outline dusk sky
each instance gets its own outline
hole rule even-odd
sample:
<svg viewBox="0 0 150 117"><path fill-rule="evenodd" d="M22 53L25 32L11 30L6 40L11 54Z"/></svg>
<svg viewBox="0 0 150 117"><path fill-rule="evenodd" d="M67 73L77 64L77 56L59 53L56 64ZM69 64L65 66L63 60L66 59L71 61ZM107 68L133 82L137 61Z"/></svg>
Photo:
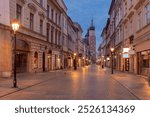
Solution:
<svg viewBox="0 0 150 117"><path fill-rule="evenodd" d="M100 43L101 39L100 35L104 26L105 26L108 16L108 11L110 6L111 0L64 0L65 3L68 9L68 14L72 19L74 21L80 23L84 31L83 35L84 37L86 33L88 28L89 27L91 23L91 19L93 18L94 20L94 24L96 28L97 45L97 50Z"/></svg>

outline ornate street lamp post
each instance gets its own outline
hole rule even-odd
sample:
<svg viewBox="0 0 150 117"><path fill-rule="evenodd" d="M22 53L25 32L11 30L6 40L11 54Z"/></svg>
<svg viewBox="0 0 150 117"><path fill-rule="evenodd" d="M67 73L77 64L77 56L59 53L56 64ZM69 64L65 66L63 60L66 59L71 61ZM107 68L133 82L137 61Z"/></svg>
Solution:
<svg viewBox="0 0 150 117"><path fill-rule="evenodd" d="M109 49L111 50L111 66L112 70L111 68L111 74L114 74L113 67L113 60L114 48Z"/></svg>
<svg viewBox="0 0 150 117"><path fill-rule="evenodd" d="M14 72L13 85L14 88L17 88L17 84L16 71L16 33L19 29L19 25L20 27L18 20L16 19L14 19L12 23L12 28L14 32Z"/></svg>

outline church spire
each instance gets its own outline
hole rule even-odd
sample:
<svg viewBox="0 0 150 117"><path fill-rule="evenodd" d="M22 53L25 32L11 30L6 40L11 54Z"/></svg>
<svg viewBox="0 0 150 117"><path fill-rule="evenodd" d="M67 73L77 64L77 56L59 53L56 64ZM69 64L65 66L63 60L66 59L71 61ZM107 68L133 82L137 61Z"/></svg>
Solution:
<svg viewBox="0 0 150 117"><path fill-rule="evenodd" d="M91 25L89 29L91 30L95 30L95 28L93 19L92 17L91 24Z"/></svg>
<svg viewBox="0 0 150 117"><path fill-rule="evenodd" d="M91 26L94 26L93 19L93 17L91 21Z"/></svg>

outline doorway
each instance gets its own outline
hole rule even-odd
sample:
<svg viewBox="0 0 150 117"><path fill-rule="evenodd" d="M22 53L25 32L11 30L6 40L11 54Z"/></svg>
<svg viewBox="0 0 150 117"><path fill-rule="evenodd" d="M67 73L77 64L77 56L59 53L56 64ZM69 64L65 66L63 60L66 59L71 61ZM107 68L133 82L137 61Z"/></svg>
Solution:
<svg viewBox="0 0 150 117"><path fill-rule="evenodd" d="M129 71L129 58L125 58L125 71Z"/></svg>
<svg viewBox="0 0 150 117"><path fill-rule="evenodd" d="M28 59L27 53L19 52L16 54L16 69L17 73L22 73L27 72L27 57Z"/></svg>
<svg viewBox="0 0 150 117"><path fill-rule="evenodd" d="M43 52L43 65L42 63L43 67L41 68L43 68L43 72L45 72L45 52Z"/></svg>

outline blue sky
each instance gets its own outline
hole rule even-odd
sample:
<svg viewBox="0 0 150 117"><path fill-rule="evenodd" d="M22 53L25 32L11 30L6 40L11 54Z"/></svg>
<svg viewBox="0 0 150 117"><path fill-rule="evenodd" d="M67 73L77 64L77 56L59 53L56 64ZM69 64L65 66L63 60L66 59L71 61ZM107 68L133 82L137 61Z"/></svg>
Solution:
<svg viewBox="0 0 150 117"><path fill-rule="evenodd" d="M111 0L64 0L65 3L68 9L68 14L72 19L73 21L77 22L82 26L83 30L84 31L83 36L86 34L87 30L91 23L91 19L93 18L94 20L94 24L96 28L97 45L97 49L101 41L101 39L100 35L104 26L105 26L108 16L108 11L110 6Z"/></svg>

